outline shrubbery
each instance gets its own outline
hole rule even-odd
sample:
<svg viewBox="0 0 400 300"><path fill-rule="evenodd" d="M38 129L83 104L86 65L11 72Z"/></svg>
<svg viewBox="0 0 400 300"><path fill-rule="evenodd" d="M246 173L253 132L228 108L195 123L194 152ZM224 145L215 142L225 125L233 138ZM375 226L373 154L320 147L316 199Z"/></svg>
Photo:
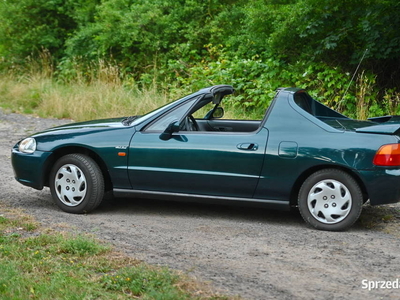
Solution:
<svg viewBox="0 0 400 300"><path fill-rule="evenodd" d="M319 0L256 0L252 1L236 0L102 0L4 0L0 4L0 45L1 69L7 71L39 57L45 50L51 54L53 73L56 79L68 82L79 76L87 76L89 82L99 65L98 61L114 65L120 81L146 86L156 81L192 91L207 85L225 83L234 85L237 92L232 104L244 106L251 110L268 104L276 88L283 86L297 86L306 88L326 104L336 108L351 116L363 118L379 114L400 113L398 105L400 89L400 3L396 0L357 0L341 1ZM350 81L360 61L360 68L351 85Z"/></svg>

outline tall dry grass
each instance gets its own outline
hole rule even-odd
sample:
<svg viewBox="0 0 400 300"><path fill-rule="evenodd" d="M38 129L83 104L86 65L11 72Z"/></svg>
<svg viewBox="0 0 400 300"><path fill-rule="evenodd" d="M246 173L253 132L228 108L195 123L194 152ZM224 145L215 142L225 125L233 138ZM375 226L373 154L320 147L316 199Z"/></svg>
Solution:
<svg viewBox="0 0 400 300"><path fill-rule="evenodd" d="M144 89L140 89L136 86L128 89L122 86L115 86L99 81L88 85L84 85L77 83L71 83L68 85L63 85L57 84L47 91L42 94L42 101L38 111L42 117L71 118L77 121L92 119L134 115L141 114L154 109L169 101L168 97L159 91L156 86Z"/></svg>
<svg viewBox="0 0 400 300"><path fill-rule="evenodd" d="M45 53L40 61L32 61L28 68L10 71L6 73L0 74L0 106L11 112L35 114L41 117L68 118L78 121L100 118L104 118L142 114L173 100L172 96L167 93L155 81L150 87L141 88L133 81L122 81L118 67L102 61L97 62L89 71L77 68L74 77L68 81L57 80L54 76L52 62L50 56Z"/></svg>

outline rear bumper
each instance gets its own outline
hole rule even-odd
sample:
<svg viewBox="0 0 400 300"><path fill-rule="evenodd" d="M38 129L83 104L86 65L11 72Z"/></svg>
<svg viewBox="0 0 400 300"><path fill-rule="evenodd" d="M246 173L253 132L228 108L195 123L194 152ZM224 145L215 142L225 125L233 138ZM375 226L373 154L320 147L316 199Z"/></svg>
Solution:
<svg viewBox="0 0 400 300"><path fill-rule="evenodd" d="M36 151L32 154L28 154L18 151L18 148L13 148L12 151L11 160L14 173L15 179L22 184L39 190L43 189L45 182L45 178L44 173L46 162L50 156L51 156L52 152L48 152Z"/></svg>
<svg viewBox="0 0 400 300"><path fill-rule="evenodd" d="M377 168L373 170L363 171L359 172L363 179L370 200L370 204L373 205L387 204L400 202L400 168L398 169Z"/></svg>

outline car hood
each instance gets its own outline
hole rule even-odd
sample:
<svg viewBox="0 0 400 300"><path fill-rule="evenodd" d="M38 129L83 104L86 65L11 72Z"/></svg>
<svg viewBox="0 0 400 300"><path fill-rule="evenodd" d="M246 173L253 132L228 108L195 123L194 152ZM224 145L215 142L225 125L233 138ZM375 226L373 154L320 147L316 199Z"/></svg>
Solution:
<svg viewBox="0 0 400 300"><path fill-rule="evenodd" d="M123 118L115 118L96 120L87 121L83 122L71 123L51 128L35 134L35 136L39 136L47 134L59 134L74 131L74 132L79 131L94 131L99 130L103 131L109 129L127 127L127 125L123 122L127 118Z"/></svg>

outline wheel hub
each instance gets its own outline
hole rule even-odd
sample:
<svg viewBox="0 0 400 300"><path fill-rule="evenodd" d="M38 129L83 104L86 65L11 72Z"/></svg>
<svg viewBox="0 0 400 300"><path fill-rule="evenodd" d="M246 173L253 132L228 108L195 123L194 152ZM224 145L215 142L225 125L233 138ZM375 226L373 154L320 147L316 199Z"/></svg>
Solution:
<svg viewBox="0 0 400 300"><path fill-rule="evenodd" d="M352 205L352 198L351 194L346 186L340 182L332 179L326 179L328 180L323 180L315 184L311 189L308 195L307 202L308 208L312 216L319 221L326 224L333 224L341 222L350 212Z"/></svg>
<svg viewBox="0 0 400 300"><path fill-rule="evenodd" d="M75 165L71 164L68 164L61 167L57 172L55 178L55 190L58 197L62 203L68 206L76 206L80 204L84 198L86 194L87 190L87 184L85 176L81 169Z"/></svg>

